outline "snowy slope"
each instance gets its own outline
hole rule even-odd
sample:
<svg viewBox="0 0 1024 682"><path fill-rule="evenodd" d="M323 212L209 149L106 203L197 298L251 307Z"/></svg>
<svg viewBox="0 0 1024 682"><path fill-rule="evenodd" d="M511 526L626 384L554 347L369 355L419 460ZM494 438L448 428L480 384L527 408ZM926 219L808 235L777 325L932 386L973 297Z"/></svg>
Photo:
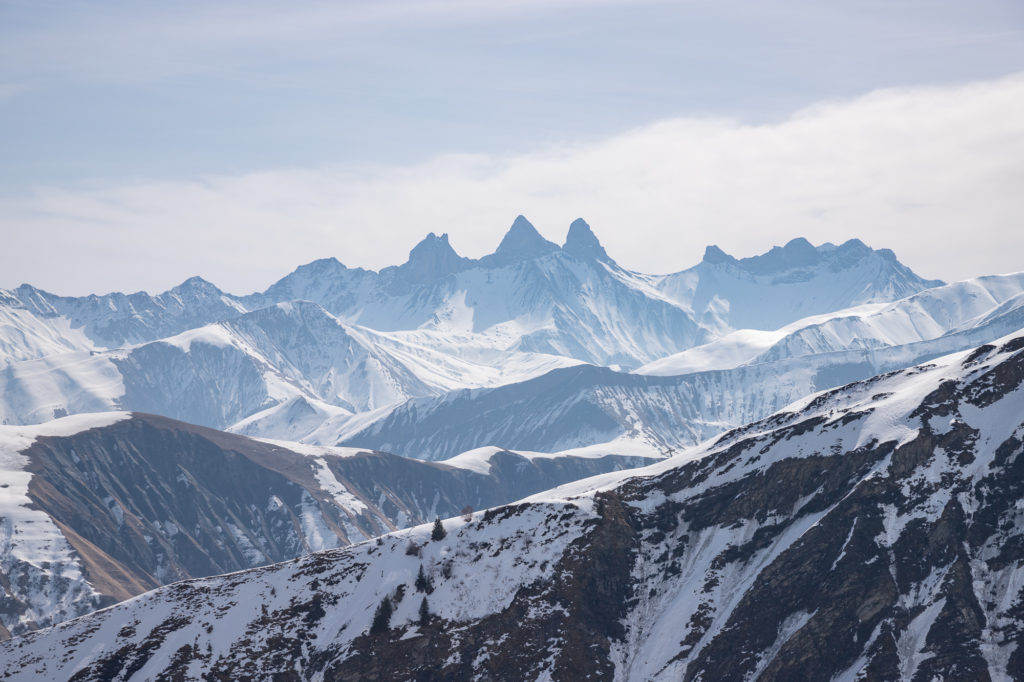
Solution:
<svg viewBox="0 0 1024 682"><path fill-rule="evenodd" d="M1024 562L1019 514L1024 446L1024 336L1018 336L804 399L783 411L645 469L606 475L544 493L521 503L446 521L447 537L434 541L428 525L274 566L170 586L54 628L0 644L2 670L12 679L93 679L219 676L225 678L287 674L297 679L606 679L610 680L1009 679L1024 675L1024 652L1019 647ZM374 613L386 598L394 609L387 626L370 633ZM429 585L415 584L421 568Z"/></svg>
<svg viewBox="0 0 1024 682"><path fill-rule="evenodd" d="M42 318L29 310L10 292L0 289L0 367L15 361L32 359L58 353L80 350L88 350L94 348L92 341L80 330L72 329L70 322L64 317Z"/></svg>
<svg viewBox="0 0 1024 682"><path fill-rule="evenodd" d="M64 414L109 409L129 409L161 414L221 429L259 413L263 428L250 432L289 438L296 400L323 406L324 417L372 410L414 397L438 395L451 389L516 382L574 362L564 358L472 345L472 340L423 338L428 332L390 335L346 325L314 303L284 303L127 349L57 354L9 365L0 377L0 421L11 423L38 423Z"/></svg>

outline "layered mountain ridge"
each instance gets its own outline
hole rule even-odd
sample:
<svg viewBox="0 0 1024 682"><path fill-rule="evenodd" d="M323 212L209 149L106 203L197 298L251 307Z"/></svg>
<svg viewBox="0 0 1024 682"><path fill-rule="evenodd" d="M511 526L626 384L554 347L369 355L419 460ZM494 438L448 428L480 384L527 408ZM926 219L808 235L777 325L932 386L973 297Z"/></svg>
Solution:
<svg viewBox="0 0 1024 682"><path fill-rule="evenodd" d="M399 453L442 459L480 443L500 443L508 447L547 451L562 450L622 439L647 447L651 455L691 446L715 434L759 419L804 395L979 345L1024 327L1024 274L981 278L930 289L889 304L873 304L801 321L774 332L741 331L646 366L634 374L587 366L563 369L516 384L454 392L438 398L425 397L408 401L373 418L337 424L335 431L318 423L312 437L342 444L358 443ZM520 428L524 416L531 427Z"/></svg>
<svg viewBox="0 0 1024 682"><path fill-rule="evenodd" d="M518 216L494 253L476 260L458 256L445 235L429 235L411 250L407 263L375 271L347 267L330 257L300 267L261 293L239 296L230 295L197 276L155 297L144 292L67 297L54 295L26 284L4 293L0 303L19 306L42 319L66 318L73 329L80 329L96 348L115 348L151 341L278 303L296 300L311 300L346 321L382 331L437 326L444 320L434 316L455 290L466 287L471 299L495 297L487 291L501 290L502 297L515 296L509 281L533 285L534 296L508 305L503 323L527 313L537 315L526 303L553 286L559 292L559 279L576 279L575 284L592 282L638 292L654 306L666 299L700 317L708 314L705 293L733 279L789 272L779 283L809 281L823 268L832 272L863 269L867 260L875 280L861 278L858 290L835 293L832 310L880 300L892 300L940 282L922 279L898 262L889 250L875 251L855 240L838 247L828 244L815 248L804 240L795 240L762 256L738 260L712 247L699 265L672 275L655 276L635 274L614 264L585 220L573 221L563 247L544 239L523 216ZM495 271L513 269L504 279L470 277L443 287L437 282L471 271ZM572 302L578 291L562 289L556 300L564 306L562 314L580 315L580 301ZM485 330L497 322L484 316L472 323L473 331ZM686 288L710 273L714 281L694 292ZM725 292L711 291L711 298L725 299ZM539 272L522 265L538 262ZM469 300L470 309L483 302ZM751 325L733 323L733 329ZM535 279L541 273L549 281Z"/></svg>
<svg viewBox="0 0 1024 682"><path fill-rule="evenodd" d="M0 294L0 585L1 672L45 679L262 678L279 674L295 679L753 679L993 679L1024 677L1014 649L1018 622L1015 464L1021 436L1024 274L982 277L948 285L916 276L889 251L855 241L815 246L800 237L757 257L736 258L711 245L698 265L667 276L632 272L613 261L585 220L574 220L561 247L519 216L491 254L475 260L458 255L446 234L431 234L413 248L406 263L374 272L326 258L301 266L262 292L235 297L196 277L162 294L59 297L28 286ZM419 525L446 516L447 540ZM370 628L386 597L392 620Z"/></svg>
<svg viewBox="0 0 1024 682"><path fill-rule="evenodd" d="M576 482L514 504L447 520L444 538L423 525L351 547L216 578L178 583L91 615L0 644L3 672L12 679L206 676L239 679L279 674L298 679L676 679L689 680L1020 679L1024 674L1020 572L1024 564L1018 506L1024 445L1024 338L1018 333L977 348L808 397L770 416L649 467Z"/></svg>
<svg viewBox="0 0 1024 682"><path fill-rule="evenodd" d="M739 323L756 323L745 310L775 308L770 316L791 322L809 306L842 306L877 303L935 284L911 273L886 250L875 251L858 242L814 247L799 239L753 259L736 259L710 248L702 264L670 276L651 276L624 270L610 258L585 220L574 220L561 247L545 239L520 215L492 254L476 260L459 257L445 236L430 235L413 249L407 263L374 272L323 259L300 267L262 293L232 297L197 276L158 296L118 293L77 298L52 295L27 285L0 295L0 345L7 363L0 372L0 423L37 424L62 415L103 410L133 410L157 413L211 427L330 444L358 431L374 411L393 409L411 399L441 398L451 391L517 384L558 368L584 363L630 369L720 338ZM292 417L304 411L301 429ZM775 303L765 306L766 291Z"/></svg>

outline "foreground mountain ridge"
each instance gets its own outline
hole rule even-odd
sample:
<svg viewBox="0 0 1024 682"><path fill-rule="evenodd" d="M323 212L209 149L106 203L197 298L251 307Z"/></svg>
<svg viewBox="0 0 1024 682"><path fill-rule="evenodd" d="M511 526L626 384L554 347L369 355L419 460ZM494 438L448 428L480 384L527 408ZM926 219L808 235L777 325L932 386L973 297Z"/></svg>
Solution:
<svg viewBox="0 0 1024 682"><path fill-rule="evenodd" d="M446 521L447 537L433 537L426 525L351 547L227 576L176 584L50 629L0 643L4 671L11 679L260 678L276 674L292 679L683 679L687 680L1024 679L1021 528L1018 506L1024 461L1024 337L1020 332L975 349L810 396L767 418L648 468L570 484L522 502ZM374 613L386 598L393 608L390 617L373 629Z"/></svg>
<svg viewBox="0 0 1024 682"><path fill-rule="evenodd" d="M484 508L511 501L559 483L652 461L615 455L548 457L490 449L439 465L373 451L258 441L156 416L134 413L103 413L68 417L35 427L0 427L0 605L0 638L60 622L173 581L249 568L359 541L469 507Z"/></svg>

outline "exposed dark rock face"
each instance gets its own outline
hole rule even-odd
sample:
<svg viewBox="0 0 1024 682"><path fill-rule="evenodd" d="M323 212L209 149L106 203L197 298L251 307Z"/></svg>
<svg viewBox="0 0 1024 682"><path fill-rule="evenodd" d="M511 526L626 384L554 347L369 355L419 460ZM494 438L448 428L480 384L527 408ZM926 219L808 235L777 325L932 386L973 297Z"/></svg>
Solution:
<svg viewBox="0 0 1024 682"><path fill-rule="evenodd" d="M15 677L58 677L72 669L84 681L136 672L140 678L204 673L208 679L441 680L461 679L646 680L1023 680L1024 526L1020 504L1024 474L1024 341L1012 340L837 389L721 437L684 457L604 480L597 492L579 484L481 514L448 520L444 539L430 540L430 524L282 564L205 580L179 583L83 619L0 644L5 672ZM370 634L372 613L384 598L395 606L387 631ZM64 660L48 660L41 652L67 648ZM423 598L429 600L429 621L420 624Z"/></svg>
<svg viewBox="0 0 1024 682"><path fill-rule="evenodd" d="M509 451L492 455L488 474L383 453L321 449L318 457L280 446L156 416L136 414L129 419L69 436L39 438L24 452L30 463L29 499L52 519L77 555L85 577L98 595L80 607L90 611L173 581L219 574L290 559L314 551L346 545L440 516L455 516L467 507L482 509L505 503L572 480L645 463L641 458L624 457L527 459ZM10 585L0 565L0 623L16 634L55 622L27 623L19 614L39 605L30 585ZM34 570L43 580L60 580L41 565Z"/></svg>

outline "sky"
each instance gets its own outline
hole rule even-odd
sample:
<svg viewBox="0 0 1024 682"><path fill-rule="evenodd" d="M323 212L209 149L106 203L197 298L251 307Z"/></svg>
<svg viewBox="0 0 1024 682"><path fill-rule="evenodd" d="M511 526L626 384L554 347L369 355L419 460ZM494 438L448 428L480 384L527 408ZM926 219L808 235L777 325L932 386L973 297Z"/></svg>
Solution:
<svg viewBox="0 0 1024 682"><path fill-rule="evenodd" d="M493 250L516 215L525 214L547 238L560 244L572 219L583 216L621 266L648 273L668 273L692 266L712 242L735 256L750 256L801 235L817 243L855 238L890 249L922 276L954 280L1024 268L1024 5L1017 0L848 1L558 0L393 0L382 2L51 2L0 0L0 288L29 283L62 294L166 289L197 273L234 294L261 290L302 263L332 255L347 265L378 269L402 261L427 232L446 233L459 253L475 258Z"/></svg>

